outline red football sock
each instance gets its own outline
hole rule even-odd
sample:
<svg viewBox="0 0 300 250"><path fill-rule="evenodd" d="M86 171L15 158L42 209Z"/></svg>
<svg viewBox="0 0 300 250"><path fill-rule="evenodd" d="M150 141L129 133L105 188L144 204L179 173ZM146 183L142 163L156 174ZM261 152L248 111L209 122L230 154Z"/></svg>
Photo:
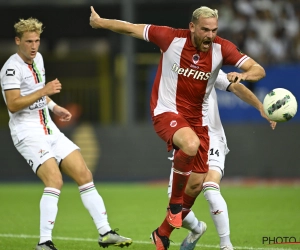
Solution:
<svg viewBox="0 0 300 250"><path fill-rule="evenodd" d="M190 209L193 205L197 197L193 197L188 195L185 193L183 195L183 208L188 209Z"/></svg>
<svg viewBox="0 0 300 250"><path fill-rule="evenodd" d="M194 203L197 197L192 197L188 195L185 192L183 195L183 204L182 217L182 221L185 218L190 211L190 210Z"/></svg>
<svg viewBox="0 0 300 250"><path fill-rule="evenodd" d="M182 204L183 202L183 195L190 173L192 169L193 165L194 156L190 156L186 154L181 150L180 150L175 154L174 158L173 171L173 179L172 192L170 200L170 204Z"/></svg>

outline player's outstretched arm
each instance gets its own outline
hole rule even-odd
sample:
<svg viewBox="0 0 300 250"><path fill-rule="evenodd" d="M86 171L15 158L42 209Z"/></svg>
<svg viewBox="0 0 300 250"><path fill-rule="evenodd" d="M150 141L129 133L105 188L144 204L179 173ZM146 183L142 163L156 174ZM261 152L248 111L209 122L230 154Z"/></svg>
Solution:
<svg viewBox="0 0 300 250"><path fill-rule="evenodd" d="M229 87L228 89L242 100L247 103L251 105L257 109L260 113L262 117L269 121L272 129L275 129L276 125L276 122L271 121L264 112L263 105L260 101L251 90L248 89L245 85L238 83L232 83Z"/></svg>
<svg viewBox="0 0 300 250"><path fill-rule="evenodd" d="M145 24L134 24L129 22L118 20L101 18L97 13L91 5L91 7L90 26L95 29L101 28L103 29L107 29L117 33L128 35L136 38L143 39L143 35Z"/></svg>
<svg viewBox="0 0 300 250"><path fill-rule="evenodd" d="M241 73L235 72L231 72L227 74L227 79L231 82L239 83L240 81L244 81L246 80L250 82L254 82L258 81L266 76L266 74L264 68L255 61L253 59L249 58L249 59L245 61L241 67L241 69L245 72Z"/></svg>

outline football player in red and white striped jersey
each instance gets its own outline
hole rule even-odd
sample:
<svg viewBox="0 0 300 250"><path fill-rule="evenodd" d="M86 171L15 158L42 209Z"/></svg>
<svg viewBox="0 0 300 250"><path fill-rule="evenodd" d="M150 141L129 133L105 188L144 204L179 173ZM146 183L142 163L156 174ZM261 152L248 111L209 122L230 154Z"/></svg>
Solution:
<svg viewBox="0 0 300 250"><path fill-rule="evenodd" d="M242 72L231 72L227 74L227 79L231 82L238 83L242 80L255 82L265 77L265 70L254 60L240 51L232 42L217 36L218 24L218 11L204 6L194 10L188 29L176 29L171 27L146 24L135 24L118 20L101 18L91 6L90 23L91 27L96 29L100 28L142 39L156 44L162 52L152 90L150 104L153 123L156 133L166 142L168 151L176 148L177 152L174 158L172 195L169 202L167 216L159 228L151 234L157 250L164 250L168 248L170 234L174 228L181 228L182 220L187 214L181 208L190 209L194 203L208 170L208 152L209 148L208 123L208 98L213 88L220 69L224 65L232 65L242 70ZM189 179L189 185L186 184Z"/></svg>

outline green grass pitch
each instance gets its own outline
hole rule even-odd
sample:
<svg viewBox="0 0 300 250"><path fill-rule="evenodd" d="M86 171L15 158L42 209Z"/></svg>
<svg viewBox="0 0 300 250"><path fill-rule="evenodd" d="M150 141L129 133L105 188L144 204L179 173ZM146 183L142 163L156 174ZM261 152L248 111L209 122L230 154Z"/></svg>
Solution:
<svg viewBox="0 0 300 250"><path fill-rule="evenodd" d="M280 240L278 237L289 237L284 239L300 242L300 186L236 186L224 185L221 190L228 204L231 228L231 239L236 249L276 250L300 249L300 244L269 244L270 242L263 243L263 237ZM106 184L96 183L97 189L104 199L110 224L113 229L118 228L120 234L132 238L134 242L127 250L155 250L155 246L150 243L149 234L159 226L164 218L167 204L167 183L158 185L150 184L138 184L126 183ZM23 183L1 183L0 188L0 250L9 250L33 249L38 240L39 230L39 201L44 188L41 184ZM53 239L59 250L87 250L100 249L97 243L98 233L88 213L81 203L77 186L72 183L67 183L63 187L59 203L59 211L53 233ZM210 216L207 203L201 194L193 208L198 218L206 222L208 226L208 230L198 243L196 249L218 249L218 237ZM186 229L174 230L171 238L172 242L169 250L179 249L180 243L187 233ZM111 246L107 249L119 249Z"/></svg>

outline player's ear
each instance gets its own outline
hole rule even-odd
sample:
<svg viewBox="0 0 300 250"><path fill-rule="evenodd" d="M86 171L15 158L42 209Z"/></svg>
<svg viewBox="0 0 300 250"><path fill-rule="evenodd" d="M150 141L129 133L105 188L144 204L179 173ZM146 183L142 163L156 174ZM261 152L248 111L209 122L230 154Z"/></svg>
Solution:
<svg viewBox="0 0 300 250"><path fill-rule="evenodd" d="M15 41L16 45L20 45L20 38L19 37L15 37Z"/></svg>
<svg viewBox="0 0 300 250"><path fill-rule="evenodd" d="M195 32L195 24L192 22L189 23L189 28L191 32Z"/></svg>

